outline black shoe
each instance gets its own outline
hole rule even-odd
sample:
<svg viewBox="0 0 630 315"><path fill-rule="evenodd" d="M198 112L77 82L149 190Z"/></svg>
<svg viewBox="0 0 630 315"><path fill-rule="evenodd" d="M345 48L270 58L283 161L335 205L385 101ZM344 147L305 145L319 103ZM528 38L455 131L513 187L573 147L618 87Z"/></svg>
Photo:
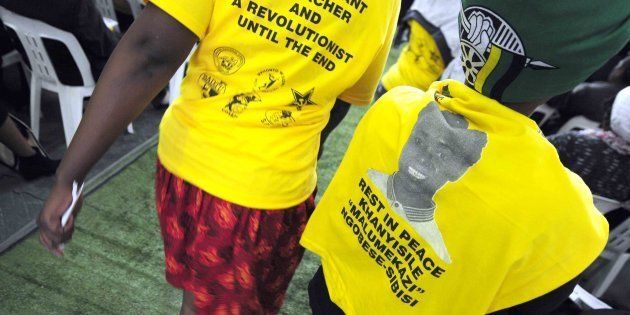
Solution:
<svg viewBox="0 0 630 315"><path fill-rule="evenodd" d="M27 125L13 115L9 115L15 124L17 128L27 141L33 148L36 153L34 155L27 157L19 157L7 147L0 142L0 164L5 166L19 173L27 180L32 180L44 176L49 176L55 173L60 161L51 159L44 148Z"/></svg>
<svg viewBox="0 0 630 315"><path fill-rule="evenodd" d="M169 107L169 103L168 101L170 92L167 91L167 87L166 89L161 90L157 96L151 101L151 103L154 109L159 110L163 110Z"/></svg>
<svg viewBox="0 0 630 315"><path fill-rule="evenodd" d="M379 84L375 93L374 101L378 100L378 99L386 93L389 91L381 84L383 83L379 83Z"/></svg>
<svg viewBox="0 0 630 315"><path fill-rule="evenodd" d="M34 148L36 152L34 155L27 157L17 157L15 167L18 172L27 180L33 180L40 177L54 175L60 163L60 160L54 160L43 154L38 148Z"/></svg>

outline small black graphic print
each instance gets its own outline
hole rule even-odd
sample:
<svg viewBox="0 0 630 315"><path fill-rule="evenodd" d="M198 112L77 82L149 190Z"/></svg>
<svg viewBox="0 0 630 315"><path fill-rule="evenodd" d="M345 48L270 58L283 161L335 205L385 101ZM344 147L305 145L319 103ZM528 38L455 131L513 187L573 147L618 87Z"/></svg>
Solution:
<svg viewBox="0 0 630 315"><path fill-rule="evenodd" d="M293 112L286 110L276 110L274 111L269 111L265 114L265 118L261 122L265 125L271 127L287 127L291 125L291 124L295 122L295 118L293 116Z"/></svg>
<svg viewBox="0 0 630 315"><path fill-rule="evenodd" d="M216 96L224 93L227 87L226 83L211 76L203 72L198 79L198 83L201 89L202 97L205 98Z"/></svg>
<svg viewBox="0 0 630 315"><path fill-rule="evenodd" d="M214 50L214 59L215 65L222 74L229 75L236 73L245 63L245 58L243 54L236 50L232 48L226 47L220 47Z"/></svg>
<svg viewBox="0 0 630 315"><path fill-rule="evenodd" d="M314 87L307 92L305 93L300 93L300 92L294 89L292 89L293 96L294 98L294 102L289 106L296 106L298 111L301 111L304 106L311 105L317 105L311 99L313 95L314 91Z"/></svg>
<svg viewBox="0 0 630 315"><path fill-rule="evenodd" d="M254 85L256 90L262 92L274 92L286 84L285 77L283 73L277 69L267 69L258 73L257 77L255 78Z"/></svg>
<svg viewBox="0 0 630 315"><path fill-rule="evenodd" d="M231 117L236 118L238 117L238 115L245 111L251 102L260 102L261 98L255 93L243 93L234 96L230 101L222 110Z"/></svg>

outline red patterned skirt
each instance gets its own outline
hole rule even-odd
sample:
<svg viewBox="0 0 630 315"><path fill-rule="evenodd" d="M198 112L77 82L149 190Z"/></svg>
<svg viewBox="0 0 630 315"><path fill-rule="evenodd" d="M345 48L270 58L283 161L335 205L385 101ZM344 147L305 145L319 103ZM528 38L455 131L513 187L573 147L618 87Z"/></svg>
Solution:
<svg viewBox="0 0 630 315"><path fill-rule="evenodd" d="M196 310L200 314L276 314L281 306L290 281L304 253L299 241L307 221L314 209L314 194L301 204L285 210L265 210L242 207L209 194L170 173L158 161L155 181L157 209L164 243L167 281L175 287L194 293Z"/></svg>

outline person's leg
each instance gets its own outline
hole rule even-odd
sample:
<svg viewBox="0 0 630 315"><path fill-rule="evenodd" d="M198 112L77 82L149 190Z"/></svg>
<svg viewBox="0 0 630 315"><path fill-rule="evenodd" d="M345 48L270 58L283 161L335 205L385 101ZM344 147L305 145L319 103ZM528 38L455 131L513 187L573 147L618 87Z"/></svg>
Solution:
<svg viewBox="0 0 630 315"><path fill-rule="evenodd" d="M288 209L267 211L239 206L216 197L202 198L200 212L196 215L200 218L196 224L198 232L190 241L193 245L186 252L191 275L190 289L194 294L194 307L197 314L216 314L220 313L243 314L277 314L283 302L288 285L305 249L299 246L299 239L308 219L314 208L314 194L300 205Z"/></svg>
<svg viewBox="0 0 630 315"><path fill-rule="evenodd" d="M181 289L183 293L180 314L195 314L194 301L194 295L192 291L190 267L187 263L187 250L190 246L191 235L197 230L190 226L194 219L185 215L187 211L194 207L195 203L190 206L187 201L197 194L195 188L173 175L164 168L158 159L156 168L155 181L155 189L156 207L164 245L165 263L165 273L167 282L176 288ZM186 223L180 219L187 217ZM199 204L194 211L198 211Z"/></svg>
<svg viewBox="0 0 630 315"><path fill-rule="evenodd" d="M309 298L309 302L313 315L341 315L345 313L336 305L332 302L326 285L322 267L321 265L309 283L308 288Z"/></svg>
<svg viewBox="0 0 630 315"><path fill-rule="evenodd" d="M258 293L264 314L277 314L283 304L286 292L294 273L301 261L305 250L299 243L302 234L307 222L315 207L315 200L316 191L308 199L298 206L284 210L282 214L274 211L267 211L268 216L262 220L261 224L265 224L267 228L261 229L260 236L267 239L263 243L271 244L271 250L261 257L260 264L262 271L258 280Z"/></svg>
<svg viewBox="0 0 630 315"><path fill-rule="evenodd" d="M377 100L381 97L386 93L389 91L384 87L382 83L379 83L379 84L375 93L375 98L373 99Z"/></svg>
<svg viewBox="0 0 630 315"><path fill-rule="evenodd" d="M298 242L307 221L314 208L314 194L298 206L283 210L266 211L239 206L209 194L168 172L158 160L155 184L157 209L164 241L166 278L171 285L186 291L182 304L181 313L212 314L224 313L239 314L275 314L281 306L287 286L300 260L303 251Z"/></svg>
<svg viewBox="0 0 630 315"><path fill-rule="evenodd" d="M330 118L327 124L324 128L321 133L320 140L320 145L318 155L318 159L322 157L324 145L327 139L330 134L343 120L347 114L351 106L350 104L340 100L337 100L333 107L331 111Z"/></svg>
<svg viewBox="0 0 630 315"><path fill-rule="evenodd" d="M183 293L182 303L180 311L180 315L195 315L196 313L194 305L194 293L184 290Z"/></svg>
<svg viewBox="0 0 630 315"><path fill-rule="evenodd" d="M1 125L0 126L0 143L4 144L19 157L27 157L35 155L36 151L18 129L12 119L6 114L4 119L0 118ZM0 116L2 115L0 112Z"/></svg>

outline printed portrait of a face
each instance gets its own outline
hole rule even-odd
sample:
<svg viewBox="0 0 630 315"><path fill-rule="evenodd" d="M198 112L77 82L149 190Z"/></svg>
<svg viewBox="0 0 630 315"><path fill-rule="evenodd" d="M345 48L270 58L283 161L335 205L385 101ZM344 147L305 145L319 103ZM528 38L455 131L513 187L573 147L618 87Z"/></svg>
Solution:
<svg viewBox="0 0 630 315"><path fill-rule="evenodd" d="M463 116L447 111L441 111L435 103L431 103L422 110L409 138L404 147L399 162L399 170L393 174L386 174L373 170L368 171L370 178L386 194L392 208L403 218L409 222L418 233L434 250L444 262L450 263L451 259L438 226L434 218L437 207L434 197L438 190L450 182L456 182L476 163L480 160L482 151L487 143L487 135L480 131L468 129L469 123Z"/></svg>

